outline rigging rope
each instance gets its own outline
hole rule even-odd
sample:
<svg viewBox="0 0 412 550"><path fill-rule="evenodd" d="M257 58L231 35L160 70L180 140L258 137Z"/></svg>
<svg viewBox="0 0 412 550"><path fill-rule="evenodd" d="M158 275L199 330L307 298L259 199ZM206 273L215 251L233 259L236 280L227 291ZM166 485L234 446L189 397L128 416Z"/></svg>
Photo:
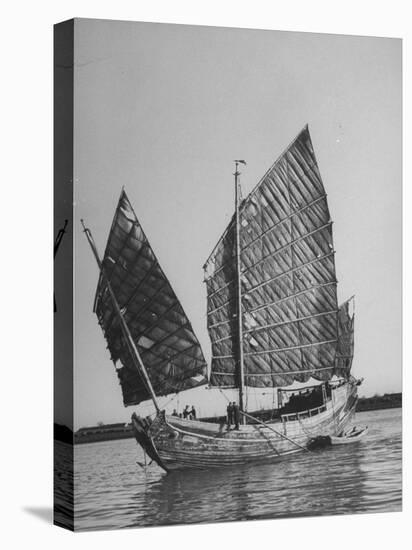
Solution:
<svg viewBox="0 0 412 550"><path fill-rule="evenodd" d="M263 425L265 427L280 436L280 437L289 441L306 452L310 452L308 449L287 436L276 430L272 427L249 414L244 412L245 411L240 411L241 414L248 418L253 420L259 424ZM259 435L266 440L268 439L265 434L258 430ZM224 395L228 402L230 400L224 394L219 386L219 391ZM280 454L275 447L273 447L275 451L278 455Z"/></svg>
<svg viewBox="0 0 412 550"><path fill-rule="evenodd" d="M297 419L300 425L302 430L307 436L314 437L321 435L319 432L315 433L305 428L298 414L296 415Z"/></svg>

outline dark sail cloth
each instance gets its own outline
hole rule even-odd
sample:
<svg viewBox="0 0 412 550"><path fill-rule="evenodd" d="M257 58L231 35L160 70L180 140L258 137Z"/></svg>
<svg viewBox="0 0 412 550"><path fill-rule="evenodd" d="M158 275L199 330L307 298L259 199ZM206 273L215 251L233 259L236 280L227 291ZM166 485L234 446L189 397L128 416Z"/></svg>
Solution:
<svg viewBox="0 0 412 550"><path fill-rule="evenodd" d="M232 403L229 403L228 407L227 405L227 422L229 428L233 422L233 407Z"/></svg>
<svg viewBox="0 0 412 550"><path fill-rule="evenodd" d="M166 277L134 212L126 193L122 191L108 239L103 261L105 271L133 340L139 352L154 390L157 396L168 395L205 384L207 365L198 340L179 300ZM111 358L115 365L120 382L125 406L136 405L152 397L145 382L136 369L134 360L121 328L107 285L106 277L100 274L94 308L108 344Z"/></svg>
<svg viewBox="0 0 412 550"><path fill-rule="evenodd" d="M233 406L233 420L235 425L235 429L238 430L239 430L240 417L240 411L239 406L235 403Z"/></svg>
<svg viewBox="0 0 412 550"><path fill-rule="evenodd" d="M211 385L237 387L239 347L237 312L238 275L240 275L242 302L244 381L246 387L278 387L291 385L293 381L306 382L312 377L320 381L330 380L334 374L339 330L341 335L345 334L348 344L340 347L338 370L349 376L351 349L351 326L347 315L341 314L342 321L338 328L338 311L332 225L325 191L319 171L307 126L277 160L254 189L239 205L239 225L233 217L205 264L205 277L208 299L207 324L212 344ZM233 259L236 254L237 230L240 244L239 270Z"/></svg>

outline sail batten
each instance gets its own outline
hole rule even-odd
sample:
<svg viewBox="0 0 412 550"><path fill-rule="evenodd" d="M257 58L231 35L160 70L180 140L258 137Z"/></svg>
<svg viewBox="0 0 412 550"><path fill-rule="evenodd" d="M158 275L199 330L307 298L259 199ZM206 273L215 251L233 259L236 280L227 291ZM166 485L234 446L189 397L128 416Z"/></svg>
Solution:
<svg viewBox="0 0 412 550"><path fill-rule="evenodd" d="M258 355L270 354L275 353L280 353L292 350L296 350L326 344L337 343L339 339L333 339L331 340L327 340L319 342L305 344L301 344L296 346L280 348L270 349L265 349L261 351L253 352L249 352L245 354L249 356ZM235 356L235 354L229 354L231 355L213 356L213 359L220 359L231 358ZM248 376L254 376L257 374L251 374ZM332 364L329 368L334 368Z"/></svg>
<svg viewBox="0 0 412 550"><path fill-rule="evenodd" d="M296 323L310 319L332 314L337 314L339 310L330 310L328 311L302 317L298 317L294 319L290 320L283 321L281 322L258 326L254 328L250 329L246 329L243 333L248 334L256 333L262 330L267 330L267 329L285 325L288 324ZM215 340L215 344L231 338L231 336L229 335L222 338Z"/></svg>
<svg viewBox="0 0 412 550"><path fill-rule="evenodd" d="M249 294L287 275L293 274L304 266L299 266L294 267L263 282L251 287L247 289L247 293ZM322 260L331 258L335 255L334 251L314 259L311 262L307 262L303 265L306 267L322 262ZM209 299L218 294L226 289L231 285L234 284L234 280L230 280L215 291L209 294ZM335 284L337 280L329 282L315 286L325 286L331 284ZM216 310L211 310L210 313L214 311ZM223 307L222 305L218 307Z"/></svg>
<svg viewBox="0 0 412 550"><path fill-rule="evenodd" d="M338 314L332 222L325 193L308 129L306 126L241 204L239 210L240 264L240 280L242 295L242 313L244 368L247 385L260 387L285 385L297 381L306 382L310 376L325 381L333 375L338 338ZM205 264L205 277L208 299L207 318L212 347L211 383L218 385L236 385L236 351L238 344L236 333L237 314L236 310L235 227L233 217Z"/></svg>
<svg viewBox="0 0 412 550"><path fill-rule="evenodd" d="M289 248L303 240L312 236L323 230L332 226L332 222L329 222L300 237L295 239L289 243L279 248L275 251L262 257L255 263L250 265L243 270L242 275L253 269L260 264L264 262L269 259L275 258L278 255L285 251ZM241 251L247 250L248 247L246 247Z"/></svg>
<svg viewBox="0 0 412 550"><path fill-rule="evenodd" d="M248 289L248 294L249 294L276 281L280 279L286 275L291 275L303 267L304 266L299 266L291 268L287 271L269 279ZM312 265L321 263L324 259L332 258L335 254L334 252L330 252L330 253L315 259L305 264L304 267L307 267ZM323 284L319 286L324 286Z"/></svg>
<svg viewBox="0 0 412 550"><path fill-rule="evenodd" d="M114 292L123 316L144 364L156 395L165 395L194 387L206 382L206 363L199 342L183 309L160 265L133 210L125 192L122 191L112 224L103 260L106 275ZM125 405L134 405L149 398L147 388L135 367L131 355L115 314L104 277L100 276L94 304L94 309L105 336L112 359L116 366Z"/></svg>
<svg viewBox="0 0 412 550"><path fill-rule="evenodd" d="M311 372L313 372L309 369L305 371L304 369L300 369L295 371L290 371L287 373L288 375L299 374L307 372L307 373ZM214 375L219 376L231 376L233 377L237 375L235 373L231 373L223 372L225 373L214 372ZM245 374L245 378L247 378L250 376L257 377L262 376L266 377L269 375L265 373L261 373L259 374L255 374L251 375ZM320 370L332 370L335 368L332 366L326 366L328 367L322 367L318 369Z"/></svg>
<svg viewBox="0 0 412 550"><path fill-rule="evenodd" d="M241 254L246 251L263 238L275 230L285 222L291 219L295 216L303 212L307 209L317 204L321 200L326 199L326 194L325 193L307 205L299 209L294 211L273 226L263 232L257 237L242 246L241 247ZM329 222L319 227L316 227L311 231L301 235L293 241L286 244L281 248L276 251L276 253L280 253L284 249L294 244L299 241L311 236L317 232L332 225L333 222ZM222 271L233 263L233 258L231 257L216 270L215 270L213 275L216 276ZM260 261L264 261L263 257Z"/></svg>
<svg viewBox="0 0 412 550"><path fill-rule="evenodd" d="M327 195L325 194L321 195L313 201L304 206L299 209L293 211L293 212L286 216L276 223L273 226L262 232L262 234L251 241L250 241L248 246L252 245L260 239L273 231L282 224L297 215L301 213L320 202L321 200L326 199Z"/></svg>

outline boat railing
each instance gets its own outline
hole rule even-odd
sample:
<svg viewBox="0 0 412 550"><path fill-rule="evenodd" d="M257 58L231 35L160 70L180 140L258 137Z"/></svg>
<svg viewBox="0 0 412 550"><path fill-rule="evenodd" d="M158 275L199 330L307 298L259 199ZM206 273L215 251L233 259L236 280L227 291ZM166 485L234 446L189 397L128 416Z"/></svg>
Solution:
<svg viewBox="0 0 412 550"><path fill-rule="evenodd" d="M321 406L307 410L303 411L297 412L281 415L281 418L283 422L294 421L315 416L320 413L325 411L326 409L326 404L321 405Z"/></svg>

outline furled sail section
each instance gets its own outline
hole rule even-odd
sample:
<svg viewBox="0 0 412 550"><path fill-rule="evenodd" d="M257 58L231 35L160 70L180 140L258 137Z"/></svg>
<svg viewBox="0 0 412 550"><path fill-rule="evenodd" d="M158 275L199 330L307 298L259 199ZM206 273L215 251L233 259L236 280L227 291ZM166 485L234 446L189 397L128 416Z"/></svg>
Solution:
<svg viewBox="0 0 412 550"><path fill-rule="evenodd" d="M240 206L240 251L243 333L244 373L246 386L258 387L287 385L295 380L305 382L311 377L327 381L333 374L337 341L337 299L332 228L326 196L317 164L308 128L306 126ZM236 386L238 346L235 303L236 289L234 223L233 219L204 266L208 300L208 328L212 344L211 382L217 385Z"/></svg>
<svg viewBox="0 0 412 550"><path fill-rule="evenodd" d="M183 309L160 265L148 241L128 199L126 193L122 191L111 228L103 260L103 265L131 334L143 361L154 389L157 395L165 395L193 387L205 383L206 363L199 342ZM120 381L125 406L137 404L150 397L146 387L135 367L115 312L104 278L100 275L96 295L94 309L104 333L112 359L115 364L120 363L117 373Z"/></svg>
<svg viewBox="0 0 412 550"><path fill-rule="evenodd" d="M339 307L338 316L338 340L335 363L335 372L338 376L342 376L347 378L350 374L354 352L354 314L351 310L351 306L353 303L353 297L345 302Z"/></svg>

